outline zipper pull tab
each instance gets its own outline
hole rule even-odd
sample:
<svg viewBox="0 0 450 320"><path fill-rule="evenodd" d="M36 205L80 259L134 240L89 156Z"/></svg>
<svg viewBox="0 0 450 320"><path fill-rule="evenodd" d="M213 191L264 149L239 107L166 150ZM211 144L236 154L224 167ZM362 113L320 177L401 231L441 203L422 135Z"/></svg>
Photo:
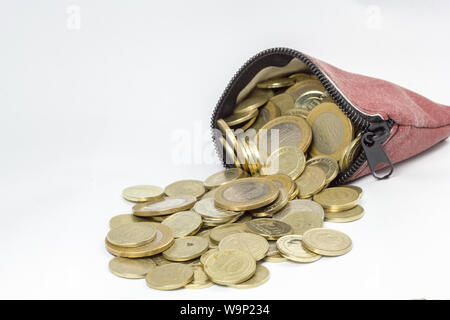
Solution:
<svg viewBox="0 0 450 320"><path fill-rule="evenodd" d="M364 150L367 157L367 160L373 176L378 179L385 179L389 177L393 172L393 166L389 158L385 152L382 143L388 138L390 134L390 130L388 125L386 121L382 121L371 124L367 132L363 134L361 141ZM383 175L379 174L376 170L378 170L387 166L389 171Z"/></svg>

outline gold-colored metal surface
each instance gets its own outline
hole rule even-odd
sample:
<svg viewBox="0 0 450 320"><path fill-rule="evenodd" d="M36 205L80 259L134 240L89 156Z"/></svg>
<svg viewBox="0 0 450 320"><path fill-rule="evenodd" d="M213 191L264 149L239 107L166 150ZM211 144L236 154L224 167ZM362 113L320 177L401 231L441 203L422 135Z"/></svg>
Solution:
<svg viewBox="0 0 450 320"><path fill-rule="evenodd" d="M277 212L284 208L287 204L289 200L288 194L287 193L284 189L280 189L280 192L278 198L272 203L266 206L256 209L247 211L247 214L251 215L255 217L271 217Z"/></svg>
<svg viewBox="0 0 450 320"><path fill-rule="evenodd" d="M132 259L120 257L116 257L111 259L109 263L109 270L114 274L120 277L134 279L144 278L150 270L156 267L156 265L152 258L148 258Z"/></svg>
<svg viewBox="0 0 450 320"><path fill-rule="evenodd" d="M303 199L304 198L308 198L315 194L319 193L325 186L326 182L326 176L323 170L318 167L314 166L307 166L303 172L298 179L295 180L295 182L299 191L299 197Z"/></svg>
<svg viewBox="0 0 450 320"><path fill-rule="evenodd" d="M294 108L294 102L295 102L292 96L286 93L283 93L276 95L270 99L270 102L276 105L279 109L281 113L281 115L285 115L287 111L293 108Z"/></svg>
<svg viewBox="0 0 450 320"><path fill-rule="evenodd" d="M196 180L183 180L172 183L165 188L164 193L168 196L192 196L198 199L200 197L206 192L205 187L202 181Z"/></svg>
<svg viewBox="0 0 450 320"><path fill-rule="evenodd" d="M268 240L275 240L290 233L292 229L290 225L279 220L268 218L262 218L260 219L255 219L247 222L246 225L249 231L264 237Z"/></svg>
<svg viewBox="0 0 450 320"><path fill-rule="evenodd" d="M345 234L339 231L331 229L325 228L317 228L315 229L311 229L304 233L302 240L303 246L310 251L325 256L339 256L345 254L351 250L352 246L352 242L350 238Z"/></svg>
<svg viewBox="0 0 450 320"><path fill-rule="evenodd" d="M159 199L163 197L163 189L159 187L155 186L147 185L138 185L136 186L129 187L123 190L122 195L126 200L134 202L147 202Z"/></svg>
<svg viewBox="0 0 450 320"><path fill-rule="evenodd" d="M316 166L320 168L325 174L326 176L325 185L327 185L333 181L335 179L339 172L339 167L338 163L334 158L326 156L318 156L308 160L306 163L307 166Z"/></svg>
<svg viewBox="0 0 450 320"><path fill-rule="evenodd" d="M224 119L225 122L230 126L235 126L243 123L257 116L259 112L258 109L254 109L249 111L245 113L240 113L238 114L234 113Z"/></svg>
<svg viewBox="0 0 450 320"><path fill-rule="evenodd" d="M203 266L199 265L194 265L196 266L192 266L194 274L192 282L186 285L185 288L188 289L201 289L209 287L213 285L214 284L208 277L203 268Z"/></svg>
<svg viewBox="0 0 450 320"><path fill-rule="evenodd" d="M162 224L170 228L173 232L175 238L183 237L187 236L191 234L200 228L202 224L202 219L199 214L192 211L183 211L174 214L164 220Z"/></svg>
<svg viewBox="0 0 450 320"><path fill-rule="evenodd" d="M265 283L269 280L270 276L270 274L269 270L265 267L261 265L257 265L256 268L255 274L249 279L243 282L236 284L232 284L228 286L237 289L248 289L257 287Z"/></svg>
<svg viewBox="0 0 450 320"><path fill-rule="evenodd" d="M163 290L172 290L181 288L185 286L192 281L194 274L192 267L184 264L178 263L172 263L159 266L153 269L147 274L146 278L146 282L148 286L154 289Z"/></svg>
<svg viewBox="0 0 450 320"><path fill-rule="evenodd" d="M186 261L194 259L200 256L207 251L209 247L209 243L204 237L194 236L189 236L187 237L179 238L175 240L172 246L163 252L163 257L171 261Z"/></svg>
<svg viewBox="0 0 450 320"><path fill-rule="evenodd" d="M262 95L253 95L255 96L251 96L248 98L239 103L233 111L236 114L246 114L264 105L268 100L268 98Z"/></svg>
<svg viewBox="0 0 450 320"><path fill-rule="evenodd" d="M302 235L287 235L277 240L277 247L282 256L286 257L289 260L302 263L308 263L316 261L320 259L321 255L316 254L304 248L302 244Z"/></svg>
<svg viewBox="0 0 450 320"><path fill-rule="evenodd" d="M302 235L308 230L314 228L319 228L323 226L323 218L315 212L309 209L301 209L289 211L285 214L277 219L290 225L292 229L290 234Z"/></svg>
<svg viewBox="0 0 450 320"><path fill-rule="evenodd" d="M193 207L196 201L196 197L192 196L172 196L170 197L166 197L160 200L154 202L138 204L133 207L133 211L134 215L142 217L161 216L167 215L173 213L190 209Z"/></svg>
<svg viewBox="0 0 450 320"><path fill-rule="evenodd" d="M248 232L248 230L245 225L244 223L234 223L236 224L232 224L215 227L216 228L211 229L209 236L212 241L217 243L218 244L221 240L227 236L232 234L239 233Z"/></svg>
<svg viewBox="0 0 450 320"><path fill-rule="evenodd" d="M238 168L232 168L224 170L223 170L212 175L207 178L204 183L205 187L209 189L213 188L218 187L228 182L247 176L247 174L242 170Z"/></svg>
<svg viewBox="0 0 450 320"><path fill-rule="evenodd" d="M259 113L257 119L256 117L256 121L252 124L251 128L256 131L257 131L262 128L265 124L281 115L281 111L278 106L276 106L273 102L269 101L265 106L259 109Z"/></svg>
<svg viewBox="0 0 450 320"><path fill-rule="evenodd" d="M347 222L351 222L359 219L363 217L364 213L364 208L359 205L357 205L357 206L351 209L339 212L325 212L325 221L332 222L336 222L340 223Z"/></svg>
<svg viewBox="0 0 450 320"><path fill-rule="evenodd" d="M256 85L258 86L256 87L265 89L269 88L270 89L287 87L291 86L295 84L295 79L287 78L278 78L276 79L272 79L261 82Z"/></svg>
<svg viewBox="0 0 450 320"><path fill-rule="evenodd" d="M114 245L124 247L137 247L149 243L155 239L156 235L156 230L151 222L136 222L122 225L109 231L106 238L108 242Z"/></svg>
<svg viewBox="0 0 450 320"><path fill-rule="evenodd" d="M332 188L328 188L317 194L313 196L314 201L318 202L327 211L332 212L336 212L348 210L356 206L360 198L360 195L355 189L346 187L334 187Z"/></svg>
<svg viewBox="0 0 450 320"><path fill-rule="evenodd" d="M229 235L222 239L219 244L219 250L223 250L234 249L248 252L253 256L256 261L258 261L264 258L269 248L269 244L265 238L259 235L251 233L243 232L245 233L237 233Z"/></svg>
<svg viewBox="0 0 450 320"><path fill-rule="evenodd" d="M110 229L116 228L122 225L131 223L142 222L148 222L149 220L139 217L136 216L132 214L121 214L115 216L110 219L109 223Z"/></svg>
<svg viewBox="0 0 450 320"><path fill-rule="evenodd" d="M264 175L268 175L283 174L288 176L294 180L298 178L302 173L305 167L306 161L305 155L302 150L296 147L289 146L285 146L280 148L272 153L269 157L264 167L262 167L261 172Z"/></svg>
<svg viewBox="0 0 450 320"><path fill-rule="evenodd" d="M273 218L282 220L281 219L288 214L292 212L299 211L309 211L313 212L319 216L321 220L324 220L324 210L322 206L318 203L312 200L304 199L295 199L297 200L289 201L289 202L284 209L276 213Z"/></svg>

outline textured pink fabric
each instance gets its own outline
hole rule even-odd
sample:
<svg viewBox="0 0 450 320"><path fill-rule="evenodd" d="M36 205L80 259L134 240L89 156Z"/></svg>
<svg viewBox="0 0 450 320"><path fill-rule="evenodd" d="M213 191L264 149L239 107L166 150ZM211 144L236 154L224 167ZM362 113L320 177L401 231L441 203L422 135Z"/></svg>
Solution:
<svg viewBox="0 0 450 320"><path fill-rule="evenodd" d="M385 120L392 119L396 124L392 130L390 136L384 145L385 150L393 164L415 155L429 148L440 141L450 136L450 107L435 103L428 99L411 91L389 82L382 80L343 71L320 60L309 57L328 77L343 94L358 110L369 115L381 115ZM370 173L367 163L353 176L352 180Z"/></svg>

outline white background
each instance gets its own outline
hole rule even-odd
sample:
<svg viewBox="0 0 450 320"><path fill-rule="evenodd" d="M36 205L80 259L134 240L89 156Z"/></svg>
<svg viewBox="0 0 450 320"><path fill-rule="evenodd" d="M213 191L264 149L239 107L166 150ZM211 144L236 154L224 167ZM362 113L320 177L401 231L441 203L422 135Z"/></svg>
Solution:
<svg viewBox="0 0 450 320"><path fill-rule="evenodd" d="M262 287L245 291L216 286L203 290L156 291L147 288L144 280L125 280L110 274L107 267L110 257L103 245L110 217L129 212L132 205L121 199L121 189L134 184L153 184L163 186L182 178L203 179L221 168L216 160L211 161L208 125L212 110L228 81L244 61L257 52L270 47L285 46L303 51L346 70L387 79L444 104L450 105L448 73L450 66L448 39L450 3L443 1L423 2L415 1L175 1L2 1L0 5L0 174L0 298L50 298L225 299L401 298L449 298L449 209L450 146L447 140L422 155L398 165L393 176L388 181L376 181L370 176L356 182L366 190L361 204L367 209L364 218L355 223L327 225L347 233L354 240L354 249L347 255L336 258L324 258L314 264L268 263L272 278ZM180 149L179 130L190 133L195 144L187 147L187 158L181 163L172 156Z"/></svg>

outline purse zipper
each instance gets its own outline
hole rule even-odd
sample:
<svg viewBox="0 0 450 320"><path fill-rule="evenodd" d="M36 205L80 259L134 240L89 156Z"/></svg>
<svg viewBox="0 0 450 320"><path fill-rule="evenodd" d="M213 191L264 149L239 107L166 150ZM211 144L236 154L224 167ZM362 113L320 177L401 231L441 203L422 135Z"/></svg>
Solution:
<svg viewBox="0 0 450 320"><path fill-rule="evenodd" d="M252 63L266 56L277 54L284 54L300 60L307 66L323 85L338 106L357 128L363 132L361 139L363 149L357 158L348 169L338 175L330 185L340 185L346 183L363 165L367 160L373 176L378 179L383 179L388 177L392 174L393 166L384 150L382 144L389 136L394 123L391 119L384 120L379 116L371 116L362 113L347 100L334 85L330 79L322 72L318 66L305 55L299 51L287 48L279 47L265 50L260 52L249 59L246 62L234 75L226 87L215 107L211 120L211 129L215 130L219 112L233 85L237 79ZM377 167L381 164L387 165L389 169L387 173L383 175L377 173ZM213 131L213 139L218 155L222 154L219 148L219 144L216 140ZM226 165L225 160L221 159L225 167Z"/></svg>

